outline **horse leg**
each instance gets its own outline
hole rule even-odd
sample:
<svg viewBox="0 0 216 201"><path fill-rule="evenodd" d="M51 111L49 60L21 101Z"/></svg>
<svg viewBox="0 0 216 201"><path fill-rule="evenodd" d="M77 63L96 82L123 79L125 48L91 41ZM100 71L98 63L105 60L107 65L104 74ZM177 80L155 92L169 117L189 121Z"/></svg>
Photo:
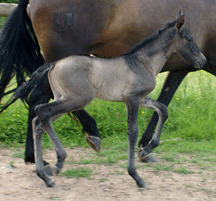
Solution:
<svg viewBox="0 0 216 201"><path fill-rule="evenodd" d="M81 110L73 112L79 120L83 126L82 133L86 132L89 134L86 136L86 140L87 142L93 149L94 150L99 153L100 152L101 138L101 137L97 128L96 121L84 110Z"/></svg>
<svg viewBox="0 0 216 201"><path fill-rule="evenodd" d="M168 106L174 94L178 88L182 81L188 73L187 71L174 71L169 73L164 84L164 85L158 98L157 101L162 103ZM154 131L158 121L158 114L155 112L154 112L150 121L138 144L139 147L146 147L151 139L152 139Z"/></svg>
<svg viewBox="0 0 216 201"><path fill-rule="evenodd" d="M57 94L54 90L55 101L48 103L36 106L35 111L40 121L47 133L55 149L57 157L57 162L55 166L55 173L57 174L62 170L66 156L66 153L53 127L52 123L55 119L53 118L55 118L62 114L67 113L78 110L78 109L83 108L94 98L92 91L86 87L87 91L89 92L89 96L88 97L86 93L84 93L84 97L78 96L77 98L74 94L70 97L68 93L68 98L61 97L60 99L56 100L57 96L55 95ZM46 173L42 160L42 150L41 143L42 139L39 135L39 139L36 138L38 134L34 131L35 143L36 166L36 170L39 177L43 179L48 187L53 187L56 185L55 184L49 177ZM32 124L36 124L35 119Z"/></svg>
<svg viewBox="0 0 216 201"><path fill-rule="evenodd" d="M156 129L154 136L151 141L150 141L146 147L143 147L139 150L139 154L138 155L140 160L144 162L150 161L154 162L158 161L157 160L151 153L152 150L159 145L160 140L160 136L162 131L163 126L168 117L167 107L163 104L150 98L151 97L146 97L146 98L141 100L140 102L140 106L143 107L154 109L157 113L159 117L159 121L157 126Z"/></svg>
<svg viewBox="0 0 216 201"><path fill-rule="evenodd" d="M139 101L139 97L131 97L126 101L127 111L128 130L127 133L129 145L128 148L128 172L131 177L135 180L139 188L140 187L146 187L146 183L143 180L138 174L135 167L135 156L134 158L135 152L135 146L137 141L138 133L138 119Z"/></svg>
<svg viewBox="0 0 216 201"><path fill-rule="evenodd" d="M48 175L46 172L44 165L43 159L42 156L42 137L45 130L44 129L38 117L37 116L33 119L32 124L33 130L34 144L35 156L36 172L39 177L44 180L47 186L50 187L54 187L56 186L54 182Z"/></svg>
<svg viewBox="0 0 216 201"><path fill-rule="evenodd" d="M37 105L41 104L46 103L53 97L51 89L48 82L47 76L44 76L41 80L41 81L32 92L29 99L29 106L28 125L26 143L25 158L25 162L26 164L31 163L35 163L34 150L33 138L32 131L32 121L33 119L36 115L34 110ZM50 166L49 165L45 160L44 163L47 173L50 175L52 175L52 171Z"/></svg>

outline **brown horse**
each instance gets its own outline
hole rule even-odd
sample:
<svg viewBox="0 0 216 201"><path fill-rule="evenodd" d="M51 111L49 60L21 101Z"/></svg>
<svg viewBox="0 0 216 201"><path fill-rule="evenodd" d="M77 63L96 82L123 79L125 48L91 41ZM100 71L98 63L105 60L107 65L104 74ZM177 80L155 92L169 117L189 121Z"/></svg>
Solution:
<svg viewBox="0 0 216 201"><path fill-rule="evenodd" d="M8 76L2 76L0 82L0 99L13 73L7 75L7 71L13 72L24 66L27 69L17 72L18 84L20 84L24 81L23 72L27 72L29 76L42 62L37 42L37 38L43 53L46 62L50 62L61 59L70 55L78 54L82 55L91 53L99 57L111 58L123 54L141 40L151 35L167 21L174 18L176 14L182 9L187 16L187 21L185 25L191 32L205 56L207 60L204 70L216 75L216 2L208 0L170 0L169 2L164 0L89 0L32 0L30 4L30 14L31 22L27 19L26 8L29 0L19 0L17 9L12 13L4 27L1 37L0 46L0 72L4 73ZM171 57L162 70L163 71L171 71L167 79L161 95L158 100L168 105L175 91L188 72L197 70L186 61L182 59L180 55L176 55ZM31 95L29 101L30 107L25 162L34 162L34 158L31 122L35 116L34 109L37 104L48 102L52 95L48 82L47 75L43 75L41 81L34 90ZM83 131L88 132L90 136L100 137L95 121L83 110L74 112L83 125ZM157 116L154 116L153 122L147 129L138 145L145 147L148 143L152 136L154 128L157 122ZM27 33L25 24L34 32L36 36ZM33 37L34 44L28 40L25 41L26 35ZM39 55L39 61L36 59ZM140 155L142 158L142 151Z"/></svg>

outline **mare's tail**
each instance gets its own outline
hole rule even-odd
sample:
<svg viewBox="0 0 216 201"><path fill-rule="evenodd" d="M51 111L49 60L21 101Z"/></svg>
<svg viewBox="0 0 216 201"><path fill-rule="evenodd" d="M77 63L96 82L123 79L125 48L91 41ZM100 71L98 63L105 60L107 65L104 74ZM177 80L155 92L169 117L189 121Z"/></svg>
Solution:
<svg viewBox="0 0 216 201"><path fill-rule="evenodd" d="M43 55L40 52L40 48L32 26L32 24L26 10L29 0L18 0L18 6L15 8L6 21L1 31L0 36L0 104L1 100L5 95L13 93L16 89L19 86L25 81L26 77L31 75L36 69L44 63ZM5 91L8 85L13 77L15 77L17 85L14 89L9 89L6 93ZM1 109L6 108L2 103Z"/></svg>
<svg viewBox="0 0 216 201"><path fill-rule="evenodd" d="M53 64L45 64L41 66L31 75L31 76L29 80L24 83L16 89L13 95L4 105L0 107L0 113L6 109L19 98L23 100L21 101L28 103L28 96L31 92L37 85L40 82L41 78L45 76L45 73L47 77L48 71L55 65Z"/></svg>

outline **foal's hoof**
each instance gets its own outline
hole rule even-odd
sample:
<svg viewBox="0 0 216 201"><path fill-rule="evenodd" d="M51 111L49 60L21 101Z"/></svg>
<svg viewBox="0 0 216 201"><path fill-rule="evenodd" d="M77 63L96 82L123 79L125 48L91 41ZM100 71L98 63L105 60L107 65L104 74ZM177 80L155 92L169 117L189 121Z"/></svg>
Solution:
<svg viewBox="0 0 216 201"><path fill-rule="evenodd" d="M101 139L98 137L93 136L89 135L87 135L86 138L87 143L97 152L99 153L100 151Z"/></svg>
<svg viewBox="0 0 216 201"><path fill-rule="evenodd" d="M145 162L156 162L154 163L158 162L158 161L154 155L152 153L146 154L145 150L141 148L138 152L138 156L140 160L140 161Z"/></svg>
<svg viewBox="0 0 216 201"><path fill-rule="evenodd" d="M147 185L143 180L139 182L137 182L137 186L140 188L144 188L148 186Z"/></svg>
<svg viewBox="0 0 216 201"><path fill-rule="evenodd" d="M49 184L47 184L47 187L52 188L53 188L57 187L55 183L53 182Z"/></svg>

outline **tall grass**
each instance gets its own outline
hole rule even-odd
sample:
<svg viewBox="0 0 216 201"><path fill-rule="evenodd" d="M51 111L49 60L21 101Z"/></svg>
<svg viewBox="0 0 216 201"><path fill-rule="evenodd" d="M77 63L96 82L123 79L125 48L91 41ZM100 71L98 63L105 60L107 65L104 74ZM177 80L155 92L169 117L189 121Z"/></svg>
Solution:
<svg viewBox="0 0 216 201"><path fill-rule="evenodd" d="M19 1L17 0L1 0L0 3L17 3Z"/></svg>
<svg viewBox="0 0 216 201"><path fill-rule="evenodd" d="M6 17L0 17L0 29L1 29L6 19Z"/></svg>

